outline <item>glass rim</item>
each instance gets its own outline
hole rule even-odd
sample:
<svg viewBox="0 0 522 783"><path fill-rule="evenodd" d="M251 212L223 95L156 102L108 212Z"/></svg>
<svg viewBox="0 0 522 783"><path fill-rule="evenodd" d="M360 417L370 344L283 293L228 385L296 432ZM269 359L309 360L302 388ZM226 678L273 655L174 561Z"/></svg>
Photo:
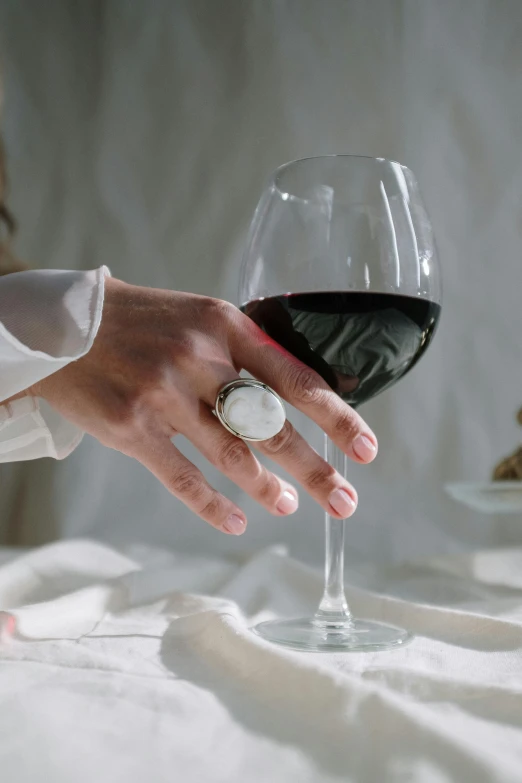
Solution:
<svg viewBox="0 0 522 783"><path fill-rule="evenodd" d="M273 180L286 169L296 164L319 160L323 159L338 158L360 160L364 160L389 163L397 165L413 174L413 171L406 165L394 159L384 157L354 154L348 153L330 153L326 154L306 156L301 158L292 159L281 164L273 171L272 176Z"/></svg>

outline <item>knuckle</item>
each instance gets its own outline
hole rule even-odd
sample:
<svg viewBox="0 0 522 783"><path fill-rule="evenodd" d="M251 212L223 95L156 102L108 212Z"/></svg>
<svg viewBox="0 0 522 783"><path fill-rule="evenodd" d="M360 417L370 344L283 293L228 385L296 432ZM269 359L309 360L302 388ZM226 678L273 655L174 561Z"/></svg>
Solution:
<svg viewBox="0 0 522 783"><path fill-rule="evenodd" d="M208 315L213 321L220 322L224 322L228 323L232 320L237 317L237 308L230 303L224 300L212 298L209 298L208 303Z"/></svg>
<svg viewBox="0 0 522 783"><path fill-rule="evenodd" d="M289 369L285 385L289 399L298 403L305 404L320 404L324 398L324 390L316 373L304 366L296 365Z"/></svg>
<svg viewBox="0 0 522 783"><path fill-rule="evenodd" d="M342 416L336 423L335 428L336 433L343 439L350 441L354 440L360 432L360 426L355 414L349 413Z"/></svg>
<svg viewBox="0 0 522 783"><path fill-rule="evenodd" d="M268 505L272 505L279 496L281 491L279 483L273 475L267 473L257 491L257 494L259 501Z"/></svg>
<svg viewBox="0 0 522 783"><path fill-rule="evenodd" d="M290 423L287 421L279 433L262 443L262 447L265 452L272 455L283 454L291 449L295 440L295 431Z"/></svg>
<svg viewBox="0 0 522 783"><path fill-rule="evenodd" d="M217 492L213 492L211 499L204 504L198 511L200 516L207 521L217 521L222 515L222 504L220 496Z"/></svg>
<svg viewBox="0 0 522 783"><path fill-rule="evenodd" d="M250 452L247 446L239 440L231 438L222 445L219 451L217 459L218 467L225 471L233 471L241 466L249 456Z"/></svg>
<svg viewBox="0 0 522 783"><path fill-rule="evenodd" d="M326 463L324 465L313 470L307 475L305 483L310 490L318 490L324 488L325 484L329 484L336 474L336 472L334 468Z"/></svg>
<svg viewBox="0 0 522 783"><path fill-rule="evenodd" d="M190 501L195 502L202 496L204 489L204 485L200 475L196 469L186 469L180 471L171 478L170 486L174 494Z"/></svg>

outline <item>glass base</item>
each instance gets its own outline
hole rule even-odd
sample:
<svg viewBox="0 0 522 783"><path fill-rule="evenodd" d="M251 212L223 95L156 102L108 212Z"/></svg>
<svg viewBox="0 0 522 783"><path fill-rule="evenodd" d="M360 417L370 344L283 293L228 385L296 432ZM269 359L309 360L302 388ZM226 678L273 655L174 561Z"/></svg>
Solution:
<svg viewBox="0 0 522 783"><path fill-rule="evenodd" d="M279 620L262 622L252 629L256 634L269 641L296 650L322 652L359 652L385 650L402 646L414 638L408 631L372 621L353 619L342 624L330 624L319 621L315 618L300 618L296 619Z"/></svg>

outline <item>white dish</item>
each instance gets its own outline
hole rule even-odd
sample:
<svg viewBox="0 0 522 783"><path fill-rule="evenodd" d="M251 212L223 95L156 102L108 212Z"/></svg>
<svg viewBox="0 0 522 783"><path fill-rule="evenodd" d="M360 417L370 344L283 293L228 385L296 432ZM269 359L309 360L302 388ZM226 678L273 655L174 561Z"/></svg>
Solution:
<svg viewBox="0 0 522 783"><path fill-rule="evenodd" d="M522 513L522 481L500 481L496 482L476 483L469 482L453 483L445 485L446 492L455 500L477 511L493 514L500 513Z"/></svg>

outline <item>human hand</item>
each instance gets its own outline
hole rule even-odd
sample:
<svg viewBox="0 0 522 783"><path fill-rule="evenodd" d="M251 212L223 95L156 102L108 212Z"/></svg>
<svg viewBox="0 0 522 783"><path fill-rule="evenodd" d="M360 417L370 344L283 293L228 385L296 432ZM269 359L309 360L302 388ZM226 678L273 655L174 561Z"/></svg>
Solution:
<svg viewBox="0 0 522 783"><path fill-rule="evenodd" d="M90 352L32 387L29 392L48 401L56 410L104 444L140 461L177 497L204 520L220 530L237 535L243 532L247 521L241 509L210 486L202 474L170 441L180 433L190 440L208 460L271 513L281 516L295 512L298 504L297 493L292 486L260 464L246 443L229 433L212 414L218 390L245 370L274 389L281 397L313 419L346 454L358 463L370 462L377 453L377 440L358 414L344 403L318 374L283 349L236 308L225 301L191 294L138 287L107 277L102 322ZM253 444L256 450L271 458L289 472L328 513L341 519L350 516L358 505L355 489L317 454L287 421L275 438Z"/></svg>

